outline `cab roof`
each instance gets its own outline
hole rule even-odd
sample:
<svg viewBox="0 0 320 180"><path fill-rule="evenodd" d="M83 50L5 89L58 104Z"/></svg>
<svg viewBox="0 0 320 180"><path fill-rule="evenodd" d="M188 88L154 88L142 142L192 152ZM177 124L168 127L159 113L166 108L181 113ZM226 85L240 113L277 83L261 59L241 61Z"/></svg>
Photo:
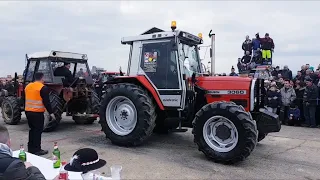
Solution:
<svg viewBox="0 0 320 180"><path fill-rule="evenodd" d="M36 52L31 54L27 54L27 56L29 59L34 58L38 58L55 57L71 59L88 60L87 54L75 53L71 52L67 52L57 51L52 50L50 51Z"/></svg>
<svg viewBox="0 0 320 180"><path fill-rule="evenodd" d="M154 27L146 31L140 35L136 36L123 37L121 41L122 44L131 44L136 41L154 40L165 39L171 37L179 36L180 38L192 41L196 44L201 44L203 43L202 39L197 36L187 32L179 30L171 31L165 31L156 27Z"/></svg>

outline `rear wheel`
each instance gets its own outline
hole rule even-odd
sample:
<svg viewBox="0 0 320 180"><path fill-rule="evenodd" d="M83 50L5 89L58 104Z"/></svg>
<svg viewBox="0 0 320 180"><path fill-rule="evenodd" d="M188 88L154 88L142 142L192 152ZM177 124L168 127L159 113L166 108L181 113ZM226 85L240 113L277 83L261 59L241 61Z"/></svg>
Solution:
<svg viewBox="0 0 320 180"><path fill-rule="evenodd" d="M15 125L19 123L21 119L21 108L19 103L19 99L15 97L10 97L10 96L8 97L4 97L1 105L2 115L2 117L5 123L11 125Z"/></svg>
<svg viewBox="0 0 320 180"><path fill-rule="evenodd" d="M217 103L212 103L205 106L197 112L196 116L193 122L193 128L194 140L198 147L199 151L201 151L209 158L219 163L232 164L241 161L248 157L255 147L257 140L257 128L255 123L250 114L244 111L241 107L229 102L215 102Z"/></svg>
<svg viewBox="0 0 320 180"><path fill-rule="evenodd" d="M55 130L58 126L59 125L62 118L63 109L63 105L62 101L58 95L58 94L53 91L52 90L49 94L50 101L52 109L56 119L54 120L52 119L47 111L44 113L44 117L45 121L44 122L44 126L43 131L46 132L50 132Z"/></svg>
<svg viewBox="0 0 320 180"><path fill-rule="evenodd" d="M136 146L141 144L150 137L155 126L156 115L155 111L155 107L151 99L147 93L141 88L135 85L127 83L122 83L120 84L115 84L109 87L106 92L100 108L100 122L102 129L105 133L106 137L110 139L112 143L122 146Z"/></svg>

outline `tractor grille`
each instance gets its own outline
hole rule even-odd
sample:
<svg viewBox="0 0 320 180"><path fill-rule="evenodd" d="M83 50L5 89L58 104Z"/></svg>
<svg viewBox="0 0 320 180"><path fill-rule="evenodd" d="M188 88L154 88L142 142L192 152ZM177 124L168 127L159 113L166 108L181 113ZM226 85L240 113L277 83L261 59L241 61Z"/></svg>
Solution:
<svg viewBox="0 0 320 180"><path fill-rule="evenodd" d="M254 90L254 106L256 107L260 107L265 105L263 105L264 103L264 96L265 92L264 85L264 80L262 79L257 79L256 83L255 81Z"/></svg>

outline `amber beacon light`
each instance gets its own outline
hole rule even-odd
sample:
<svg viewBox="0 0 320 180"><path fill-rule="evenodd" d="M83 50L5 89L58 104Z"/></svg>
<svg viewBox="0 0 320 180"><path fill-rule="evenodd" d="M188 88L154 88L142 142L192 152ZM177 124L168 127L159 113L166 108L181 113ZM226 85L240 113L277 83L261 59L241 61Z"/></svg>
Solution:
<svg viewBox="0 0 320 180"><path fill-rule="evenodd" d="M173 32L176 28L176 21L172 21L171 24L171 28Z"/></svg>
<svg viewBox="0 0 320 180"><path fill-rule="evenodd" d="M202 37L202 33L199 33L198 36L201 40L203 36Z"/></svg>

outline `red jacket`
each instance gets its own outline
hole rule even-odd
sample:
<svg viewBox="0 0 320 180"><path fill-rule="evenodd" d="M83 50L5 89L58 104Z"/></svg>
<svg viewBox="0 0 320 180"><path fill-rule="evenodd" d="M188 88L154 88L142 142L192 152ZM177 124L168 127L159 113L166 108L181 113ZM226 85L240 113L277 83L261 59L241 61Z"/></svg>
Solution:
<svg viewBox="0 0 320 180"><path fill-rule="evenodd" d="M260 38L261 45L261 49L265 50L269 50L274 49L275 46L272 38Z"/></svg>

